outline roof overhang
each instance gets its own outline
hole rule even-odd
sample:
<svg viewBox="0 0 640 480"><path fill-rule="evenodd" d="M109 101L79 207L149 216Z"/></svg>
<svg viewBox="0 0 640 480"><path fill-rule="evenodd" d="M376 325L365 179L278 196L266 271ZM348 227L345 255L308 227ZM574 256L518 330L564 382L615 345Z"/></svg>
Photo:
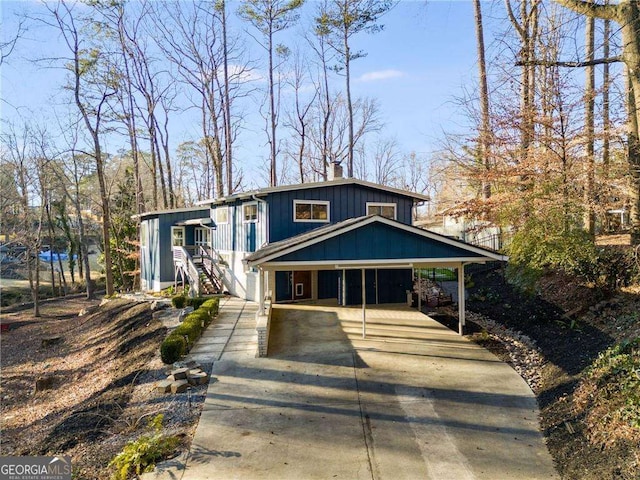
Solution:
<svg viewBox="0 0 640 480"><path fill-rule="evenodd" d="M484 263L490 261L508 261L508 257L504 255L454 239L379 216L366 216L357 218L318 228L294 237L267 245L250 255L244 261L250 267L256 267L284 269L303 266L309 269L330 269L334 268L347 269L370 268L416 268L432 266L458 266L462 263ZM373 258L341 259L313 259L292 261L284 258L289 255L373 224L386 225L409 236L416 236L426 242L435 243L456 252L454 256L433 256L397 255L392 258Z"/></svg>
<svg viewBox="0 0 640 480"><path fill-rule="evenodd" d="M203 226L207 225L211 225L213 222L211 218L209 217L202 217L204 218L187 219L189 220L180 221L175 223L175 225L180 226L191 226L193 225L197 226L201 225Z"/></svg>

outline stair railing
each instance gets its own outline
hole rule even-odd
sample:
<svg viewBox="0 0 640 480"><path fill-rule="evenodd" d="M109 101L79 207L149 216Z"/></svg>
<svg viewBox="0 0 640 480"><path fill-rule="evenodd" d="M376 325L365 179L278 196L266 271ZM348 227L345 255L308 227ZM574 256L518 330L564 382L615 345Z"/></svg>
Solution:
<svg viewBox="0 0 640 480"><path fill-rule="evenodd" d="M189 250L193 250L193 248L189 248L182 246L173 246L173 255L174 267L177 269L181 269L188 279L190 286L189 292L191 296L200 296L201 290L202 290L199 273L192 256Z"/></svg>

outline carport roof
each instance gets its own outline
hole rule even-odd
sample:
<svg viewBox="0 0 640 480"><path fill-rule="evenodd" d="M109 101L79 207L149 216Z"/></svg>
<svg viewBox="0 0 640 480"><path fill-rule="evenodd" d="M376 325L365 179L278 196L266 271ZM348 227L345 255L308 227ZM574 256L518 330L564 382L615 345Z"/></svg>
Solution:
<svg viewBox="0 0 640 480"><path fill-rule="evenodd" d="M299 235L267 245L245 258L247 266L290 266L338 264L347 264L354 267L365 265L375 266L407 264L418 265L433 264L482 263L488 261L505 261L509 258L495 252L390 219L375 215L354 218L317 228Z"/></svg>

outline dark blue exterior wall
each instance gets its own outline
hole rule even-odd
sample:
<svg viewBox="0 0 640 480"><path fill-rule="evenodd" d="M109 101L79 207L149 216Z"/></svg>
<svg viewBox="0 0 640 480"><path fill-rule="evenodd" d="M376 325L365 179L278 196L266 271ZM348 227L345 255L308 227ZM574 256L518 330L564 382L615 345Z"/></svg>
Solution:
<svg viewBox="0 0 640 480"><path fill-rule="evenodd" d="M273 261L320 261L325 260L334 261L369 259L373 260L394 259L429 258L478 257L482 255L472 253L466 250L434 240L427 239L423 236L381 223L372 223L319 243L278 258Z"/></svg>
<svg viewBox="0 0 640 480"><path fill-rule="evenodd" d="M142 259L142 275L149 284L156 282L168 282L173 281L174 277L173 257L171 243L171 227L186 220L201 218L208 218L210 209L196 209L188 211L179 211L153 214L143 217L142 222L147 222L150 238L153 242L153 247L149 245L147 254L142 253L146 258ZM185 226L185 240L187 245L194 243L194 226Z"/></svg>
<svg viewBox="0 0 640 480"><path fill-rule="evenodd" d="M271 193L266 198L269 205L269 242L271 243L294 236L312 229L327 224L320 222L293 222L293 206L294 200L318 200L330 202L330 222L334 223L352 218L366 215L366 202L387 203L393 203L397 204L396 212L398 221L407 224L411 224L413 200L409 197L359 185L330 185L330 186L314 188Z"/></svg>

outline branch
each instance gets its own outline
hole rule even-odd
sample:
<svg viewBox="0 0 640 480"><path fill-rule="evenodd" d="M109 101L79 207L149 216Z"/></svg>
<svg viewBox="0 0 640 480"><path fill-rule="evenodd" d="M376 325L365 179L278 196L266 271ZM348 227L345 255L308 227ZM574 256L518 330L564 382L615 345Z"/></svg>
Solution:
<svg viewBox="0 0 640 480"><path fill-rule="evenodd" d="M564 67L577 68L605 64L617 63L618 62L623 62L623 58L619 56L614 56L616 57L601 58L588 61L550 61L540 60L520 61L516 62L515 66L533 66L556 67Z"/></svg>
<svg viewBox="0 0 640 480"><path fill-rule="evenodd" d="M580 14L596 18L619 21L619 17L620 5L616 4L611 4L605 5L592 3L591 1L577 0L555 0L555 2Z"/></svg>

